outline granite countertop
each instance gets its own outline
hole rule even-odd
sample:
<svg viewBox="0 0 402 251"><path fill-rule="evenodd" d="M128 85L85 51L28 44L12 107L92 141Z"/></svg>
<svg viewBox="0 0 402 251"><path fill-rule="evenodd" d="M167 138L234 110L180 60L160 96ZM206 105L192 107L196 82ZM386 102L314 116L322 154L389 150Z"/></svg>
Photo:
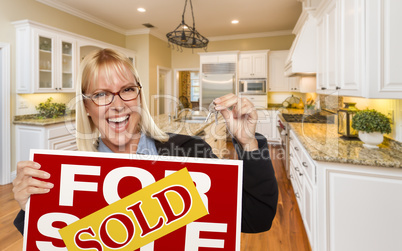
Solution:
<svg viewBox="0 0 402 251"><path fill-rule="evenodd" d="M171 118L169 122L169 118L167 114L163 114L154 117L154 120L157 126L162 130L166 132L180 134L188 135L192 136L200 134L205 128L214 122L215 122L215 119L213 115L210 120L208 122L204 123L187 123L183 121L174 121L176 120L172 119Z"/></svg>
<svg viewBox="0 0 402 251"><path fill-rule="evenodd" d="M70 121L74 121L75 119L75 111L71 113L66 115L66 116L55 118L46 118L42 119L37 117L36 114L24 115L15 116L13 122L13 124L25 125L44 126L56 124L63 123Z"/></svg>
<svg viewBox="0 0 402 251"><path fill-rule="evenodd" d="M322 124L300 123L289 123L290 127L309 154L313 160L319 161L374 166L397 168L402 168L402 144L385 137L383 143L379 145L379 149L367 149L363 147L363 143L359 140L345 140L339 137L337 124Z"/></svg>

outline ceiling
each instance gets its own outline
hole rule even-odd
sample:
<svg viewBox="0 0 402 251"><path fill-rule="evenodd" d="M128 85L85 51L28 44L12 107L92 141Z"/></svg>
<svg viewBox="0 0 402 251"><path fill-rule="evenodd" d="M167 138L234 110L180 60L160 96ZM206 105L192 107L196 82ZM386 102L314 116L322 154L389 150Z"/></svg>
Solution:
<svg viewBox="0 0 402 251"><path fill-rule="evenodd" d="M210 39L234 36L252 37L258 34L275 33L289 33L294 27L301 12L302 8L301 0L192 0L196 29L204 36ZM36 0L42 3L53 7L126 35L150 33L162 37L177 27L181 22L185 0L80 0ZM188 25L192 25L190 2L188 2L185 17L185 21ZM151 23L156 28L148 29L141 24ZM141 13L136 10L140 7L145 8L147 12ZM235 19L239 20L238 25L230 22Z"/></svg>

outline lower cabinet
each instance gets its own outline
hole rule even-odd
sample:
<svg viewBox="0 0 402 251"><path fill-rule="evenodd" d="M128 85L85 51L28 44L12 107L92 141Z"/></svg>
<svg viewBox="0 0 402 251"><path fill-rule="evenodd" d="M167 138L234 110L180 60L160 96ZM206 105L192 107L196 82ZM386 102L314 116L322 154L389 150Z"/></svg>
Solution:
<svg viewBox="0 0 402 251"><path fill-rule="evenodd" d="M30 156L30 150L33 149L65 150L77 150L75 132L71 132L66 126L64 122L59 124L45 126L27 125L15 125L16 135L16 156L17 162L23 160L29 160Z"/></svg>
<svg viewBox="0 0 402 251"><path fill-rule="evenodd" d="M290 131L289 144L290 144L289 148L290 150L289 154L290 162L290 178L298 205L301 213L301 215L312 250L315 250L317 238L316 237L316 216L317 218L316 207L317 204L316 195L317 190L315 182L316 172L316 167L308 154L293 132L294 131Z"/></svg>
<svg viewBox="0 0 402 251"><path fill-rule="evenodd" d="M317 161L313 161L292 130L290 130L290 177L307 235L313 251L348 251L363 250L367 251L388 250L393 251L402 250L402 242L400 237L402 233L402 198L399 191L402 191L402 168L390 168L375 166L367 166Z"/></svg>
<svg viewBox="0 0 402 251"><path fill-rule="evenodd" d="M265 138L269 141L276 142L280 142L280 139L276 128L277 114L278 112L274 110L257 110L258 115L258 119L256 128L256 132L261 134L265 136Z"/></svg>

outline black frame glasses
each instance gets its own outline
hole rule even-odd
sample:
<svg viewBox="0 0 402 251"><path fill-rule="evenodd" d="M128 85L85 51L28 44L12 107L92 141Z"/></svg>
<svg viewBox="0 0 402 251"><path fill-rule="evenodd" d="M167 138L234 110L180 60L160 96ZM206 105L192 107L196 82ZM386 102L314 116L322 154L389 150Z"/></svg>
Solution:
<svg viewBox="0 0 402 251"><path fill-rule="evenodd" d="M95 98L100 94L98 93L92 95L88 95L82 94L83 98L90 99L95 105L100 106L105 106L109 105L114 101L114 97L117 95L119 96L121 100L126 101L131 101L136 99L139 95L142 88L143 87L139 84L138 86L130 86L122 88L120 91L116 92L103 91L100 93L104 93L107 97L108 93L112 98L107 102L103 104L99 104L100 100L99 98ZM138 91L136 91L136 96L132 98L128 99L123 98L122 95L128 88L134 88Z"/></svg>

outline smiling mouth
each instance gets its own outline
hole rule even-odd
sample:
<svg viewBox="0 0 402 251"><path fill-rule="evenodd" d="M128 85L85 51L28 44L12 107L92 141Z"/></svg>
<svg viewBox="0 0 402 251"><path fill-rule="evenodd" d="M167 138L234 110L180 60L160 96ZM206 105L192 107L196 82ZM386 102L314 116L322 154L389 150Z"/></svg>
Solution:
<svg viewBox="0 0 402 251"><path fill-rule="evenodd" d="M128 122L129 115L128 115L121 117L111 118L107 119L107 122L114 127L118 127L123 126Z"/></svg>

